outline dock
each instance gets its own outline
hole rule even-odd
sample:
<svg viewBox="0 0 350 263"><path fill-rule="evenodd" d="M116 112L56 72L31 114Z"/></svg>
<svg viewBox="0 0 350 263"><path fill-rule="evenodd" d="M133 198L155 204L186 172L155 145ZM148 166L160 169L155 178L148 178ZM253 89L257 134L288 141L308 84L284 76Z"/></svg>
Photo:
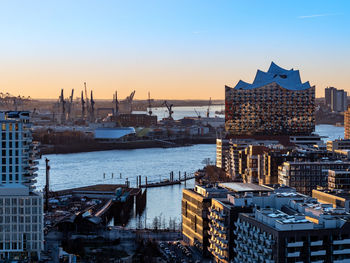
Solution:
<svg viewBox="0 0 350 263"><path fill-rule="evenodd" d="M148 183L147 177L145 177L145 184L141 184L141 176L139 176L137 180L138 186L140 188L145 188L160 187L164 186L177 185L187 181L188 180L194 179L196 177L195 174L192 174L188 175L185 173L182 177L179 173L179 175L178 179L174 179L174 173L172 172L170 173L170 177L169 179L161 180L157 182L152 182Z"/></svg>
<svg viewBox="0 0 350 263"><path fill-rule="evenodd" d="M146 204L147 189L137 188L131 188L128 184L101 184L75 188L51 192L50 200L55 202L49 208L51 220L54 226L58 223L62 229L76 229L74 225L78 225L86 232L88 224L92 222L95 224L102 223L102 225L107 225L114 218L114 225L126 225L130 218L131 212L134 208L137 214L141 215L145 208ZM76 205L73 210L66 211L63 216L60 216L63 208L66 208L66 203L68 202Z"/></svg>

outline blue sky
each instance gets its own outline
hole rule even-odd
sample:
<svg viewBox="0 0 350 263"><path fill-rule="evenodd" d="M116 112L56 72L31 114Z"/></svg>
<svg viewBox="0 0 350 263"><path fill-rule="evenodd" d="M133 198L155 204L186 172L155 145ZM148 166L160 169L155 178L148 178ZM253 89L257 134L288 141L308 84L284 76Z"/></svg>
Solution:
<svg viewBox="0 0 350 263"><path fill-rule="evenodd" d="M93 88L98 98L110 98L116 88L123 97L135 89L137 98L145 98L149 90L155 98L223 98L225 84L233 85L240 79L252 81L257 68L266 70L272 60L283 67L300 69L303 81L309 81L317 87L317 96L323 96L323 89L330 85L350 91L350 49L350 1L184 1L76 1L12 1L0 1L0 50L1 54L0 71L0 85L1 91L41 98L58 97L60 88L80 90L84 81L88 82L88 87Z"/></svg>

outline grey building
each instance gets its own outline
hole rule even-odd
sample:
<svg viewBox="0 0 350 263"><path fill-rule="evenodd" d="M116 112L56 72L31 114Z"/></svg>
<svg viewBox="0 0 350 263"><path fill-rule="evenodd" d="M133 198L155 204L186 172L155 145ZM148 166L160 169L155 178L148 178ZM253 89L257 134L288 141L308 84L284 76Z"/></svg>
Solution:
<svg viewBox="0 0 350 263"><path fill-rule="evenodd" d="M335 112L342 112L346 111L347 107L347 92L343 90L339 90L333 87L327 87L325 90L325 101L327 106L330 107L331 110Z"/></svg>

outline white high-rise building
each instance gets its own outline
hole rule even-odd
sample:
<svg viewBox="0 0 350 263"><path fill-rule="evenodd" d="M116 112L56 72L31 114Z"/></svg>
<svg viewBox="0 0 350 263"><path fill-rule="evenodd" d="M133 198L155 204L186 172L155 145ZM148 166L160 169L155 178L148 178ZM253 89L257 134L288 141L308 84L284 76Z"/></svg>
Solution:
<svg viewBox="0 0 350 263"><path fill-rule="evenodd" d="M19 260L39 257L43 246L43 202L42 195L36 191L34 186L38 161L36 161L37 147L32 141L31 128L29 112L8 111L0 113L1 136L0 153L1 167L0 202L0 261L6 259L15 260Z"/></svg>

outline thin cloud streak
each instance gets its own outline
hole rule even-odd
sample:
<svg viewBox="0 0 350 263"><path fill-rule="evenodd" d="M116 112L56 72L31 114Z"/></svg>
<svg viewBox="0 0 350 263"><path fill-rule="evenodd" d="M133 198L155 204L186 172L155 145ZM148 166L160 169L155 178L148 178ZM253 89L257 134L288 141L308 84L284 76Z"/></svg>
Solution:
<svg viewBox="0 0 350 263"><path fill-rule="evenodd" d="M316 14L312 15L300 16L297 18L302 19L313 18L322 17L333 16L342 15L338 13L330 13L328 14Z"/></svg>

